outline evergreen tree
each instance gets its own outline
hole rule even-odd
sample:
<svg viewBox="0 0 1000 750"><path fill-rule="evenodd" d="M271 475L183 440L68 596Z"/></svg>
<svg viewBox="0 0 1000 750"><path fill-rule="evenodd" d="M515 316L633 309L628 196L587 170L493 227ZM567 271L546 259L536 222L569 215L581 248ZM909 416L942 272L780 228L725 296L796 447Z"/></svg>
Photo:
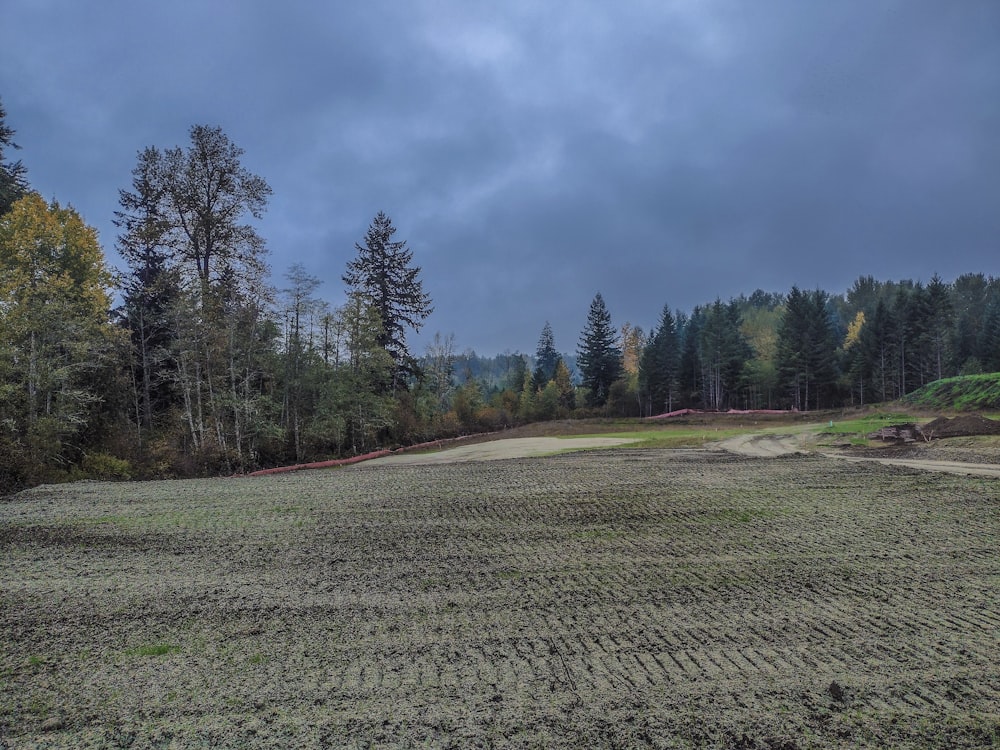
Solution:
<svg viewBox="0 0 1000 750"><path fill-rule="evenodd" d="M961 374L969 374L971 370L980 368L982 359L979 347L981 331L983 327L983 319L988 299L989 281L983 273L969 273L957 277L952 285L952 303L955 319L955 327L952 334L952 353L954 370Z"/></svg>
<svg viewBox="0 0 1000 750"><path fill-rule="evenodd" d="M0 100L0 216L8 212L16 201L25 196L29 190L26 178L26 170L20 161L4 162L4 152L5 148L17 149L21 148L12 140L16 131L6 125L6 112Z"/></svg>
<svg viewBox="0 0 1000 750"><path fill-rule="evenodd" d="M339 449L346 448L356 454L373 450L394 425L394 403L388 392L395 365L390 355L382 346L380 341L384 328L378 312L363 295L355 293L349 296L347 303L335 312L345 333L344 342L345 349L341 362L321 405L321 413L325 420L342 426Z"/></svg>
<svg viewBox="0 0 1000 750"><path fill-rule="evenodd" d="M646 395L653 413L672 412L676 398L680 353L675 319L668 305L664 305L658 325L641 354L639 376L640 388Z"/></svg>
<svg viewBox="0 0 1000 750"><path fill-rule="evenodd" d="M735 404L740 385L745 362L751 355L750 349L740 329L740 315L736 301L724 305L718 298L705 312L698 338L699 359L703 370L701 380L704 385L704 395L706 407L715 410L725 409Z"/></svg>
<svg viewBox="0 0 1000 750"><path fill-rule="evenodd" d="M607 309L602 296L599 292L592 301L589 311L586 326L582 333L578 349L578 364L582 377L582 384L587 390L588 403L595 406L603 406L608 400L611 385L622 375L622 353L616 344L615 330L612 326L610 314Z"/></svg>
<svg viewBox="0 0 1000 750"><path fill-rule="evenodd" d="M820 408L824 398L830 397L837 377L836 362L838 342L827 307L828 295L823 291L804 292L793 286L787 298L785 311L778 330L777 356L779 374L790 395L792 406L797 409Z"/></svg>
<svg viewBox="0 0 1000 750"><path fill-rule="evenodd" d="M392 240L396 230L387 214L379 212L369 226L363 245L356 243L357 257L349 262L343 280L353 293L360 294L378 314L381 321L382 329L377 339L379 346L389 353L396 365L397 374L392 385L397 386L403 374L416 372L415 363L408 350L406 342L406 329L419 330L433 309L430 298L423 290L419 267L412 265L413 257L405 242Z"/></svg>
<svg viewBox="0 0 1000 750"><path fill-rule="evenodd" d="M553 333L550 325L547 320L541 332L536 351L536 366L533 377L536 384L539 389L543 388L554 376L557 363L561 358L555 347Z"/></svg>
<svg viewBox="0 0 1000 750"><path fill-rule="evenodd" d="M977 342L983 368L986 372L1000 372L1000 295L995 295L987 305L983 317L983 324Z"/></svg>
<svg viewBox="0 0 1000 750"><path fill-rule="evenodd" d="M895 345L893 332L895 323L892 311L887 303L881 299L876 302L871 315L867 315L859 333L856 347L858 351L854 372L856 378L867 383L863 385L862 401L877 401L886 402L900 395L895 392L894 385L896 381L894 377ZM864 393L869 394L869 399L864 399Z"/></svg>
<svg viewBox="0 0 1000 750"><path fill-rule="evenodd" d="M931 279L926 288L929 311L929 324L927 332L930 352L933 379L942 379L948 370L948 363L951 358L949 334L954 324L954 311L948 287L936 273Z"/></svg>
<svg viewBox="0 0 1000 750"><path fill-rule="evenodd" d="M683 321L678 320L678 329L681 342L681 353L678 378L680 399L678 405L682 407L704 407L702 376L703 371L699 348L700 333L705 319L704 307L696 306L689 317Z"/></svg>
<svg viewBox="0 0 1000 750"><path fill-rule="evenodd" d="M282 291L285 298L284 366L282 410L282 421L286 434L286 442L291 446L296 462L304 461L304 434L315 410L315 394L312 388L316 383L312 370L321 366L322 360L314 344L311 333L312 323L324 310L325 304L314 295L321 283L319 279L307 273L302 264L294 263L285 275L291 286Z"/></svg>
<svg viewBox="0 0 1000 750"><path fill-rule="evenodd" d="M119 321L129 332L132 342L132 376L136 423L147 430L153 426L154 416L171 409L173 399L169 362L170 340L169 310L178 298L179 276L171 265L171 250L167 243L170 226L163 213L164 190L163 177L160 173L163 158L156 148L148 148L140 153L137 165L133 170L132 191L119 190L120 210L115 212L115 225L121 230L115 246L130 270L121 280L123 304L117 311Z"/></svg>

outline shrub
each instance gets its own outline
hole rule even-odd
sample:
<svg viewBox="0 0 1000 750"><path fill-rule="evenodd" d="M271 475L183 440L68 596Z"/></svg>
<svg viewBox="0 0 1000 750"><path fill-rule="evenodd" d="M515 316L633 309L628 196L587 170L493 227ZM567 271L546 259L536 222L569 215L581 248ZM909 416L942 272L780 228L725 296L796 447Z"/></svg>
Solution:
<svg viewBox="0 0 1000 750"><path fill-rule="evenodd" d="M83 457L74 473L74 478L87 479L114 480L127 480L132 478L132 468L129 462L104 453L88 453Z"/></svg>

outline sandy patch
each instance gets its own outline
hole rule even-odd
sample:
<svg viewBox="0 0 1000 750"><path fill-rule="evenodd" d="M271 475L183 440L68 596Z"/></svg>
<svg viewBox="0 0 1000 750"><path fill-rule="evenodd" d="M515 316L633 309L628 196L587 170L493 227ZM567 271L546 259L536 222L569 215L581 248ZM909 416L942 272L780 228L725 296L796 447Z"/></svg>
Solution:
<svg viewBox="0 0 1000 750"><path fill-rule="evenodd" d="M851 456L823 451L822 456L853 462L876 462L885 465L892 465L953 474L983 476L1000 478L1000 465L994 464L913 458L884 458L876 456ZM806 436L800 435L767 435L755 434L737 436L717 443L717 447L727 452L754 457L775 457L794 454L806 454L810 452L804 447Z"/></svg>
<svg viewBox="0 0 1000 750"><path fill-rule="evenodd" d="M483 461L540 456L567 451L616 446L636 442L636 438L591 437L575 438L534 437L530 438L512 438L467 445L463 445L431 453L393 455L364 462L369 466L375 464L418 465L445 464L478 461Z"/></svg>
<svg viewBox="0 0 1000 750"><path fill-rule="evenodd" d="M756 457L774 457L793 454L804 454L809 452L802 447L804 435L774 435L748 434L738 436L721 441L716 444L718 448L731 453Z"/></svg>

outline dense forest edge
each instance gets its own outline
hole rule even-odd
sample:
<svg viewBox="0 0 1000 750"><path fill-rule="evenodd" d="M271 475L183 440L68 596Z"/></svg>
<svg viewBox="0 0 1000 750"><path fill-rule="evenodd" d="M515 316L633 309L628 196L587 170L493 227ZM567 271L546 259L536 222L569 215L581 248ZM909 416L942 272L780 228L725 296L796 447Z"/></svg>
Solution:
<svg viewBox="0 0 1000 750"><path fill-rule="evenodd" d="M557 419L642 418L682 409L775 409L805 412L900 401L937 410L1000 409L1000 278L970 272L949 280L880 280L862 275L843 294L817 290L763 291L678 311L665 303L650 329L614 320L600 292L586 309L586 323L570 353L561 350L544 320L535 351L486 356L458 349L453 336L436 334L423 353L411 353L406 335L421 330L434 308L411 252L386 213L377 212L343 272L346 303L335 307L316 295L320 282L295 263L284 272L282 288L272 286L265 242L258 232L272 189L242 165L242 151L218 127L193 126L186 146L140 150L128 186L120 190L115 249L126 267L113 271L93 229L71 208L33 192L23 164L5 159L17 146L0 103L0 493L43 482L218 475L362 455L385 449Z"/></svg>

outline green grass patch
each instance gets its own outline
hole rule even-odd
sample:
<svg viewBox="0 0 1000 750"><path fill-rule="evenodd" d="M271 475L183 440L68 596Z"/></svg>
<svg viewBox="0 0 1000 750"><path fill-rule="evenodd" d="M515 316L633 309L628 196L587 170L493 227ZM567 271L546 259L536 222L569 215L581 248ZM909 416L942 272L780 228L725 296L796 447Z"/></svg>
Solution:
<svg viewBox="0 0 1000 750"><path fill-rule="evenodd" d="M834 420L823 427L822 433L842 435L865 435L891 425L906 423L918 423L926 420L918 418L899 412L875 412L870 415L852 420L838 421Z"/></svg>
<svg viewBox="0 0 1000 750"><path fill-rule="evenodd" d="M945 411L979 411L1000 409L1000 373L985 373L947 378L932 382L909 394L901 400L905 403Z"/></svg>
<svg viewBox="0 0 1000 750"><path fill-rule="evenodd" d="M868 435L890 425L912 423L919 424L928 420L900 412L885 412L877 411L867 416L842 421L832 420L823 425L820 435L847 435L851 445L862 447L868 445Z"/></svg>
<svg viewBox="0 0 1000 750"><path fill-rule="evenodd" d="M592 433L576 435L560 435L561 439L571 440L577 438L624 438L636 441L610 447L615 448L663 448L698 447L708 443L744 434L762 431L759 426L736 428L717 428L709 426L679 426L653 430L640 430Z"/></svg>

